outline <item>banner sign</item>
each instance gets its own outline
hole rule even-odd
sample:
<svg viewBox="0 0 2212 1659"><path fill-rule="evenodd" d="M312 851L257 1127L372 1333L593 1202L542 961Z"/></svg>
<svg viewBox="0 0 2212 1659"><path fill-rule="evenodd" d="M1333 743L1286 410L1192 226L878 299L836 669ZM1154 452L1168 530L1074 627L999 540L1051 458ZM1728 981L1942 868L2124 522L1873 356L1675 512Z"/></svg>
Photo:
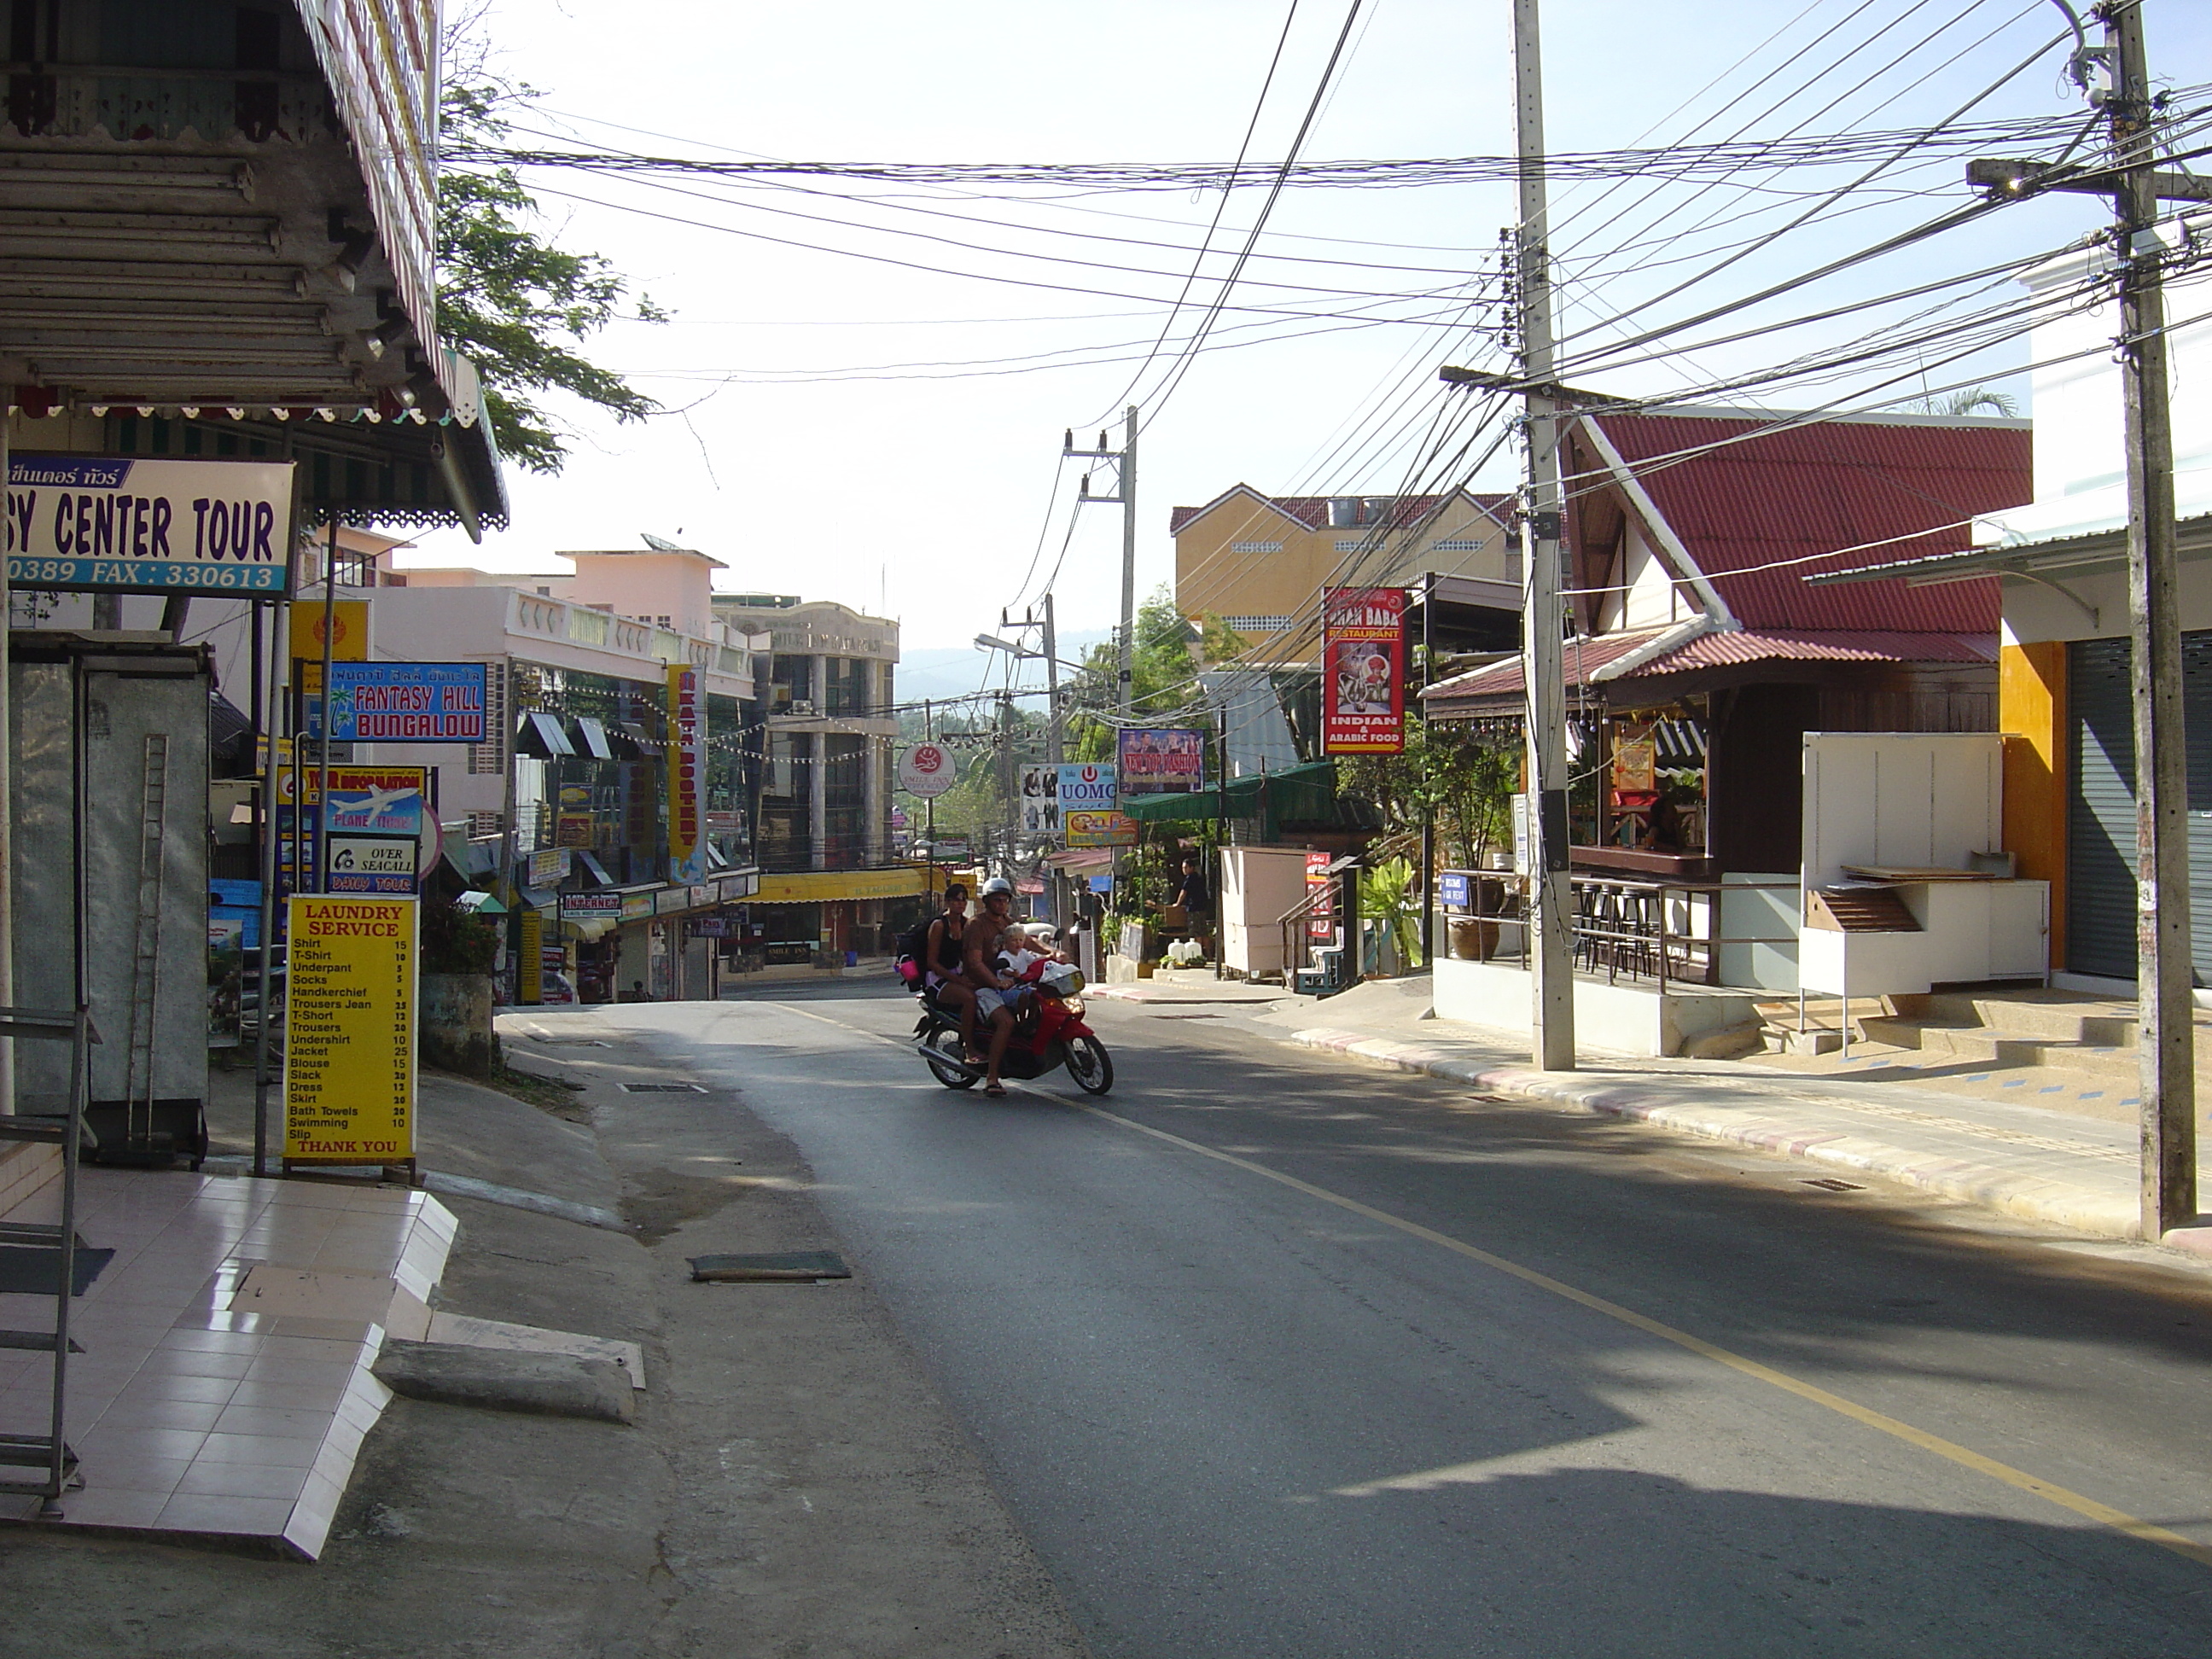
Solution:
<svg viewBox="0 0 2212 1659"><path fill-rule="evenodd" d="M284 1158L289 1161L371 1163L412 1159L415 1089L417 905L413 899L295 896L288 900L289 947L284 1080Z"/></svg>
<svg viewBox="0 0 2212 1659"><path fill-rule="evenodd" d="M1067 813L1078 811L1098 811L1117 810L1119 802L1116 770L1112 764L1088 763L1069 763L1060 766L1057 795L1064 819Z"/></svg>
<svg viewBox="0 0 2212 1659"><path fill-rule="evenodd" d="M698 670L688 665L670 665L666 672L667 724L665 756L668 798L668 842L672 879L681 883L701 882L708 871L702 817L704 770L705 710Z"/></svg>
<svg viewBox="0 0 2212 1659"><path fill-rule="evenodd" d="M47 590L166 593L217 592L276 597L288 592L294 465L289 462L189 460L119 456L14 453L9 458L5 496L5 543L9 584Z"/></svg>
<svg viewBox="0 0 2212 1659"><path fill-rule="evenodd" d="M619 920L624 912L624 896L616 891L602 890L598 891L562 893L557 899L560 919L570 921Z"/></svg>
<svg viewBox="0 0 2212 1659"><path fill-rule="evenodd" d="M304 690L318 690L324 645L325 604L319 599L295 600L287 610L291 656L304 667L312 664L316 683L301 682ZM367 660L369 604L367 600L335 600L327 606L331 620L330 653L333 661Z"/></svg>
<svg viewBox="0 0 2212 1659"><path fill-rule="evenodd" d="M931 799L951 788L957 777L957 763L945 748L935 743L924 743L910 747L900 756L897 776L899 787L920 798Z"/></svg>
<svg viewBox="0 0 2212 1659"><path fill-rule="evenodd" d="M333 662L331 670L331 741L337 742L449 743L482 744L488 741L485 710L488 665L477 663ZM307 708L307 736L319 740L321 698L310 695ZM315 664L307 680L319 680L319 664Z"/></svg>
<svg viewBox="0 0 2212 1659"><path fill-rule="evenodd" d="M1021 830L1024 834L1048 836L1057 839L1062 830L1058 796L1059 765L1024 765L1021 769Z"/></svg>
<svg viewBox="0 0 2212 1659"><path fill-rule="evenodd" d="M1124 729L1119 732L1118 763L1121 792L1126 796L1197 792L1204 787L1205 734L1200 731L1177 729Z"/></svg>
<svg viewBox="0 0 2212 1659"><path fill-rule="evenodd" d="M557 815L556 822L555 843L559 848L572 849L591 849L594 844L594 817L589 811L575 811L563 810Z"/></svg>
<svg viewBox="0 0 2212 1659"><path fill-rule="evenodd" d="M1117 810L1098 811L1066 811L1063 812L1066 846L1073 848L1109 848L1137 845L1137 821Z"/></svg>
<svg viewBox="0 0 2212 1659"><path fill-rule="evenodd" d="M1333 940L1335 932L1334 878L1328 872L1334 856L1327 851L1309 851L1305 859L1305 883L1310 904L1308 913L1307 933L1310 939L1322 941Z"/></svg>
<svg viewBox="0 0 2212 1659"><path fill-rule="evenodd" d="M1323 619L1323 750L1325 753L1401 753L1404 750L1407 591L1401 588L1325 588Z"/></svg>
<svg viewBox="0 0 2212 1659"><path fill-rule="evenodd" d="M569 873L570 854L568 849L556 847L535 850L529 854L525 878L527 885L542 888L556 886Z"/></svg>
<svg viewBox="0 0 2212 1659"><path fill-rule="evenodd" d="M417 890L419 841L411 837L393 839L334 835L330 839L328 890L333 893L356 893L412 896Z"/></svg>
<svg viewBox="0 0 2212 1659"><path fill-rule="evenodd" d="M542 916L534 909L524 909L520 914L519 926L519 952L516 961L516 1002L532 1006L543 1002L544 981L544 925Z"/></svg>

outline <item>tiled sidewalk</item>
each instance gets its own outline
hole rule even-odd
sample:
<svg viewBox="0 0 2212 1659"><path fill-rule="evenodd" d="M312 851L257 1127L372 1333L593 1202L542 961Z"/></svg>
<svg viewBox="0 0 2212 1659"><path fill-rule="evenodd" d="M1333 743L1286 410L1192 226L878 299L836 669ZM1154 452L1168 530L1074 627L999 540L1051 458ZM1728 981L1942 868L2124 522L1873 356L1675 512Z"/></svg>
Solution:
<svg viewBox="0 0 2212 1659"><path fill-rule="evenodd" d="M117 1253L72 1310L72 1333L87 1351L69 1363L67 1437L80 1456L85 1487L65 1497L59 1524L252 1538L311 1560L319 1553L361 1443L390 1396L368 1371L385 1334L380 1319L231 1310L234 1292L258 1263L306 1271L307 1298L286 1306L312 1306L319 1286L357 1310L363 1298L410 1310L429 1299L457 1229L453 1214L427 1194L392 1188L84 1167L80 1172L77 1231L87 1245ZM46 1431L51 1358L44 1354L0 1352L0 1432ZM0 1325L51 1329L52 1298L0 1294ZM7 1218L57 1221L59 1189L49 1186ZM0 1518L32 1519L38 1500L0 1499Z"/></svg>

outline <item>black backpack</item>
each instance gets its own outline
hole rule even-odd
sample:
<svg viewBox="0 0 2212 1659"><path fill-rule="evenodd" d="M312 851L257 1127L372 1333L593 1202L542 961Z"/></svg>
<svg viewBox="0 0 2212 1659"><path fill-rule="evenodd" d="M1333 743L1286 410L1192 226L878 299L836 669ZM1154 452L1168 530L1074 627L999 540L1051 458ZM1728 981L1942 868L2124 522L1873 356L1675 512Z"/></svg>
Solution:
<svg viewBox="0 0 2212 1659"><path fill-rule="evenodd" d="M924 961L930 929L939 918L933 914L901 935L896 943L892 963L893 971L902 982L911 987L920 983L927 965Z"/></svg>

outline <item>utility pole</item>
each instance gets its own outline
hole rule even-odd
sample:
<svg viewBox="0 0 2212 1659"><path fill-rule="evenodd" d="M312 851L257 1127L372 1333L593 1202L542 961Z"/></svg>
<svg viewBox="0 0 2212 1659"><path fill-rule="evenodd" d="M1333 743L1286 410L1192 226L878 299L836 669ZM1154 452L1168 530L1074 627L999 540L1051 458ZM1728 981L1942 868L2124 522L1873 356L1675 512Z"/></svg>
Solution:
<svg viewBox="0 0 2212 1659"><path fill-rule="evenodd" d="M2112 195L2124 408L2132 720L2136 818L2137 959L2141 1231L2150 1241L2196 1218L2197 1199L2187 781L2168 362L2157 223L2162 200L2212 201L2212 181L2183 173L2158 171L2141 0L2106 0L2094 9L2105 33L2101 47L2081 46L2071 63L2075 81L2087 89L2091 65L2102 64L2111 88L2088 95L2107 115L2112 160L2106 170L1996 159L1970 162L1967 179L2002 199L2052 191Z"/></svg>
<svg viewBox="0 0 2212 1659"><path fill-rule="evenodd" d="M1011 691L1002 690L999 695L999 768L1001 800L1006 820L1004 845L1005 872L1010 880L1013 878L1016 847L1018 836L1018 798L1014 786L1013 699Z"/></svg>
<svg viewBox="0 0 2212 1659"><path fill-rule="evenodd" d="M1073 448L1072 430L1064 435L1064 456L1109 459L1115 464L1117 491L1110 495L1091 494L1088 474L1083 479L1078 501L1118 502L1123 508L1120 628L1117 639L1116 713L1125 717L1130 714L1133 700L1133 662L1135 597L1138 408L1133 404L1126 409L1124 441L1121 449L1109 449L1102 430L1095 450L1079 451Z"/></svg>
<svg viewBox="0 0 2212 1659"><path fill-rule="evenodd" d="M1055 766L1064 763L1064 736L1062 729L1058 659L1057 655L1054 594L1048 590L1042 595L1042 644L1047 672L1048 721L1048 758Z"/></svg>
<svg viewBox="0 0 2212 1659"><path fill-rule="evenodd" d="M1514 0L1516 150L1518 160L1518 232L1516 242L1519 334L1528 459L1524 541L1523 663L1527 699L1528 787L1533 798L1531 896L1534 1064L1546 1070L1572 1069L1576 1063L1571 935L1573 902L1569 860L1559 573L1564 532L1554 397L1556 392L1538 0Z"/></svg>

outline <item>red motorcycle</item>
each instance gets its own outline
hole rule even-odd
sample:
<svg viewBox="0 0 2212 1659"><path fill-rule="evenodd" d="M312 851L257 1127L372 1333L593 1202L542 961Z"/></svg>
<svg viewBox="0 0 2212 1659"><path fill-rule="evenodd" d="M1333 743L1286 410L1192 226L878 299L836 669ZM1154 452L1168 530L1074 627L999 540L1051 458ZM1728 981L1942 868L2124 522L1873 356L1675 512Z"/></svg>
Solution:
<svg viewBox="0 0 2212 1659"><path fill-rule="evenodd" d="M1055 963L1048 966L1024 1001L1000 1066L1002 1077L1032 1080L1064 1066L1079 1088L1090 1096L1103 1095L1112 1087L1114 1074L1110 1055L1084 1019L1083 977L1071 964ZM969 1063L963 1052L958 1012L940 1004L933 994L925 992L914 1041L933 1076L947 1088L967 1089L983 1078L986 1067Z"/></svg>

